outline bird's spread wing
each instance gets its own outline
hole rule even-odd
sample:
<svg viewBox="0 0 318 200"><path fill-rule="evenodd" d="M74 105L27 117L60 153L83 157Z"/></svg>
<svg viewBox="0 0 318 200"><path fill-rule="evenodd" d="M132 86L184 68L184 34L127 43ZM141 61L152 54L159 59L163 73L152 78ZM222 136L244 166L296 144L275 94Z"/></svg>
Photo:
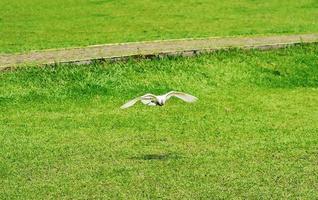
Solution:
<svg viewBox="0 0 318 200"><path fill-rule="evenodd" d="M141 100L141 97L137 97L137 98L131 100L126 103L119 108L124 109L125 109L130 107L134 105L134 104L140 100Z"/></svg>
<svg viewBox="0 0 318 200"><path fill-rule="evenodd" d="M147 94L145 95L144 95L141 97L141 101L143 104L151 106L155 106L156 105L155 101L156 103L156 96L152 94Z"/></svg>
<svg viewBox="0 0 318 200"><path fill-rule="evenodd" d="M152 94L146 94L140 97L138 97L129 101L120 107L121 109L125 109L130 107L132 106L140 100L141 100L141 102L147 105L153 106L156 105L155 100L156 100L156 96Z"/></svg>
<svg viewBox="0 0 318 200"><path fill-rule="evenodd" d="M197 101L198 99L198 98L189 94L188 94L181 92L172 91L166 94L166 96L167 100L171 98L172 97L176 97L186 102L192 103L193 102Z"/></svg>

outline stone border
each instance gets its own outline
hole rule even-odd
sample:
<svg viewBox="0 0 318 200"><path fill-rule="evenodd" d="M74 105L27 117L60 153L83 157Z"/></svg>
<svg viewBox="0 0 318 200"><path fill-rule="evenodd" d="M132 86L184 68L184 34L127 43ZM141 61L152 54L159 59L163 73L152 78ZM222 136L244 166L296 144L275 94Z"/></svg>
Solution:
<svg viewBox="0 0 318 200"><path fill-rule="evenodd" d="M80 48L56 49L15 54L0 54L0 70L10 69L15 67L29 65L44 65L58 63L78 63L82 64L89 63L94 60L121 59L138 56L143 57L162 55L182 55L187 56L202 52L211 52L219 49L238 48L248 49L253 48L262 49L279 48L294 44L318 42L318 34L301 34L299 35L265 36L249 37L234 37L190 39L165 40L161 41L137 42L113 44L97 45Z"/></svg>

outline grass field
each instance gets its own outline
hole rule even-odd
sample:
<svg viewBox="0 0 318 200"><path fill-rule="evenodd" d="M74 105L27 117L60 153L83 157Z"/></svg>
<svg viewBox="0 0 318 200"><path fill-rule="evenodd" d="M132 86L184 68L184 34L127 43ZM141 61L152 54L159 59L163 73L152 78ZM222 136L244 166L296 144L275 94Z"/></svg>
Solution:
<svg viewBox="0 0 318 200"><path fill-rule="evenodd" d="M96 198L147 199L163 198L172 199L228 198L271 199L318 199L318 45L314 44L269 51L243 51L237 50L223 51L191 58L169 58L154 60L130 61L122 63L110 63L76 67L67 65L48 68L27 68L0 74L0 199L62 199L92 199ZM176 99L171 100L165 107L147 107L140 104L128 110L120 110L119 107L128 99L149 92L160 94L171 90L178 90L188 92L198 97L199 101L194 104L187 104Z"/></svg>
<svg viewBox="0 0 318 200"><path fill-rule="evenodd" d="M240 1L234 0L223 1L219 0L182 0L174 1L158 0L154 1L146 0L130 1L116 0L56 0L52 1L34 0L0 0L0 53L17 52L50 48L93 45L93 44L165 39L196 37L249 35L269 34L318 32L318 0L270 0L266 1L256 0L244 0Z"/></svg>

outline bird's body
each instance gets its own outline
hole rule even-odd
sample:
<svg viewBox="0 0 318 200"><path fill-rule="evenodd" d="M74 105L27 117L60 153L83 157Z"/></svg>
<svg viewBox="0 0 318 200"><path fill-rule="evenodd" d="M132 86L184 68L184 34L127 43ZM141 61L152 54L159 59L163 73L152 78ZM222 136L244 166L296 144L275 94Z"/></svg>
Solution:
<svg viewBox="0 0 318 200"><path fill-rule="evenodd" d="M150 106L162 106L173 96L183 100L189 103L195 102L197 99L197 98L191 95L181 92L172 91L165 94L157 96L149 93L131 100L124 104L121 108L124 109L132 106L140 100L143 104Z"/></svg>

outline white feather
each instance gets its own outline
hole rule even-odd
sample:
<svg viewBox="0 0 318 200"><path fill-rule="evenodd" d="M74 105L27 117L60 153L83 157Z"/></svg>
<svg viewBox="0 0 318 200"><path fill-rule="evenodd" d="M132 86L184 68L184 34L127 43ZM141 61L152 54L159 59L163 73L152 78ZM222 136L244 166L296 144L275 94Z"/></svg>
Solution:
<svg viewBox="0 0 318 200"><path fill-rule="evenodd" d="M125 109L130 107L132 106L140 100L142 103L149 106L164 105L168 99L169 100L172 97L176 97L186 102L190 103L194 102L198 100L198 98L189 94L181 92L172 91L168 93L165 93L167 94L157 96L152 94L148 93L140 97L138 97L129 101L122 106L121 105L121 109Z"/></svg>
<svg viewBox="0 0 318 200"><path fill-rule="evenodd" d="M140 100L140 97L138 97L136 98L131 100L127 102L123 105L122 104L121 109L125 109L131 107L132 106Z"/></svg>
<svg viewBox="0 0 318 200"><path fill-rule="evenodd" d="M181 92L172 91L166 94L166 96L167 100L171 98L172 97L176 97L186 102L190 103L194 102L198 100L198 98L189 94Z"/></svg>

